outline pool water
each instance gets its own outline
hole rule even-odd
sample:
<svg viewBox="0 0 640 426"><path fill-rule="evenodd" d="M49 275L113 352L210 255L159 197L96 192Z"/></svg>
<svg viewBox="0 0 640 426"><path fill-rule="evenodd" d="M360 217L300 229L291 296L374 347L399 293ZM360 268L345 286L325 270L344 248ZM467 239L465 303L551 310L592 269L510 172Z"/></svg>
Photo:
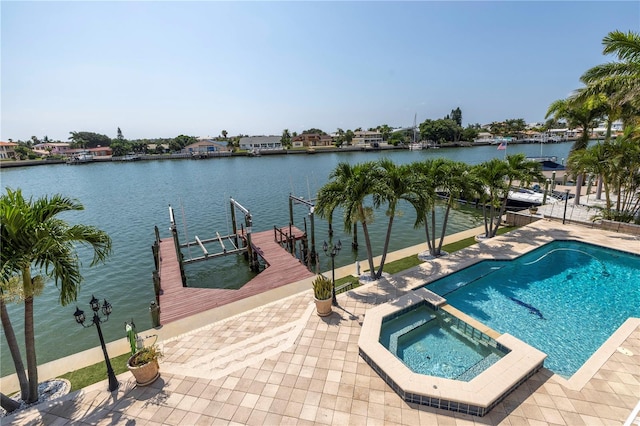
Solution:
<svg viewBox="0 0 640 426"><path fill-rule="evenodd" d="M473 339L457 328L456 323L445 311L434 311L423 304L393 319L382 322L380 342L407 365L412 371L416 373L463 381L469 381L501 358L503 354L493 347L489 345L487 340Z"/></svg>
<svg viewBox="0 0 640 426"><path fill-rule="evenodd" d="M548 354L545 367L565 377L573 375L628 317L640 317L640 257L601 247L573 241L555 241L511 261L484 261L431 283L425 287L446 298L448 303L499 332L510 334Z"/></svg>

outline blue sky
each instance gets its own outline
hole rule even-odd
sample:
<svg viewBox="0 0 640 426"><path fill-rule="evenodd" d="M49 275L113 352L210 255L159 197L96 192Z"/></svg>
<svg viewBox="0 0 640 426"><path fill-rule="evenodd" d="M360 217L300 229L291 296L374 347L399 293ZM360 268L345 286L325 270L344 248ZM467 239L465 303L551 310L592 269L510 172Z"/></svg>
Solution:
<svg viewBox="0 0 640 426"><path fill-rule="evenodd" d="M588 68L615 58L602 56L602 39L610 30L640 31L640 2L528 2L522 1L414 2L1 2L1 139L25 140L34 135L67 141L70 131L92 131L114 137L119 126L126 138L174 137L180 134L217 136L224 128L230 134L280 134L284 128L298 132L313 127L332 132L339 128L412 125L415 113L419 122L442 117L458 106L463 112L463 125L523 117L527 122L542 121L549 104L581 86L578 78Z"/></svg>

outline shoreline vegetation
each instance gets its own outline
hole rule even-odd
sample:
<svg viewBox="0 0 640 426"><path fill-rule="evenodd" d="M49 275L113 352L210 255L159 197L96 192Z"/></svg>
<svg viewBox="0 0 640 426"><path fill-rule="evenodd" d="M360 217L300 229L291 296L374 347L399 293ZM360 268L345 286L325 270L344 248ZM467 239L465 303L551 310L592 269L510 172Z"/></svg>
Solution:
<svg viewBox="0 0 640 426"><path fill-rule="evenodd" d="M260 156L282 155L317 154L327 153L360 152L399 151L409 150L408 146L381 145L377 147L364 146L320 147L307 148L269 149L260 150ZM190 153L146 154L138 154L138 160L143 161L152 161L198 159L207 159L233 157L251 157L256 156L251 151L239 150L234 152L213 152L203 156ZM58 164L65 164L68 159L64 158L44 157L46 158L18 160L8 159L0 161L0 169L4 168L23 167ZM462 141L439 144L438 148L467 148L493 145L489 142L469 142ZM105 156L103 157L94 157L92 163L115 162L121 161L121 157L113 156ZM534 142L514 141L509 145L534 144ZM562 143L573 142L572 138L568 140L554 143Z"/></svg>

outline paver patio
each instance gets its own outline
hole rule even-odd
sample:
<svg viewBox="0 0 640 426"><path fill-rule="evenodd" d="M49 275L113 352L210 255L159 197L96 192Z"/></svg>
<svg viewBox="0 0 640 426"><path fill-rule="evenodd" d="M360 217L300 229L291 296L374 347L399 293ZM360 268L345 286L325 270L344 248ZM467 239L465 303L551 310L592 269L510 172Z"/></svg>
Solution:
<svg viewBox="0 0 640 426"><path fill-rule="evenodd" d="M472 259L479 251L504 250L515 252L532 241L549 239L554 232L604 243L611 247L622 246L640 253L640 239L622 234L613 234L571 225L559 226L546 221L541 221L508 235L473 247L444 260L426 263L404 274L375 281L338 296L339 306L330 317L321 318L316 315L311 289L207 325L161 342L166 355L161 364L161 378L149 387L137 387L130 373L120 374L121 388L112 394L106 391L106 382L96 384L60 399L2 419L2 424L80 424L193 425L238 424L261 425L294 424L373 425L379 424L430 425L494 424L515 425L621 425L627 420L640 399L640 319L629 322L592 357L595 367L583 377L568 381L543 368L513 392L485 417L476 417L404 402L358 355L358 337L367 309L402 295L429 273L448 269L458 260Z"/></svg>

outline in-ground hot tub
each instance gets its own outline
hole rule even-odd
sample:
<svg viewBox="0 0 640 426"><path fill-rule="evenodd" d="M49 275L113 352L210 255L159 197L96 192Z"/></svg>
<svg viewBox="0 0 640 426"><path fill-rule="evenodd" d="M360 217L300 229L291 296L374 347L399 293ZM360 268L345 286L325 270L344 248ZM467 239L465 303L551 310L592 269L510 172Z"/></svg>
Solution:
<svg viewBox="0 0 640 426"><path fill-rule="evenodd" d="M498 361L509 351L487 335L478 331L443 309L433 309L424 301L416 304L408 311L384 317L381 328L380 343L403 362L409 369L415 373L462 381L469 381Z"/></svg>
<svg viewBox="0 0 640 426"><path fill-rule="evenodd" d="M481 416L487 413L507 395L541 368L546 357L543 353L508 334L499 334L446 304L446 300L424 288L420 288L398 299L367 311L359 340L360 355L405 401ZM459 354L450 354L449 351L464 352L464 356L457 361ZM401 357L409 358L409 367Z"/></svg>

